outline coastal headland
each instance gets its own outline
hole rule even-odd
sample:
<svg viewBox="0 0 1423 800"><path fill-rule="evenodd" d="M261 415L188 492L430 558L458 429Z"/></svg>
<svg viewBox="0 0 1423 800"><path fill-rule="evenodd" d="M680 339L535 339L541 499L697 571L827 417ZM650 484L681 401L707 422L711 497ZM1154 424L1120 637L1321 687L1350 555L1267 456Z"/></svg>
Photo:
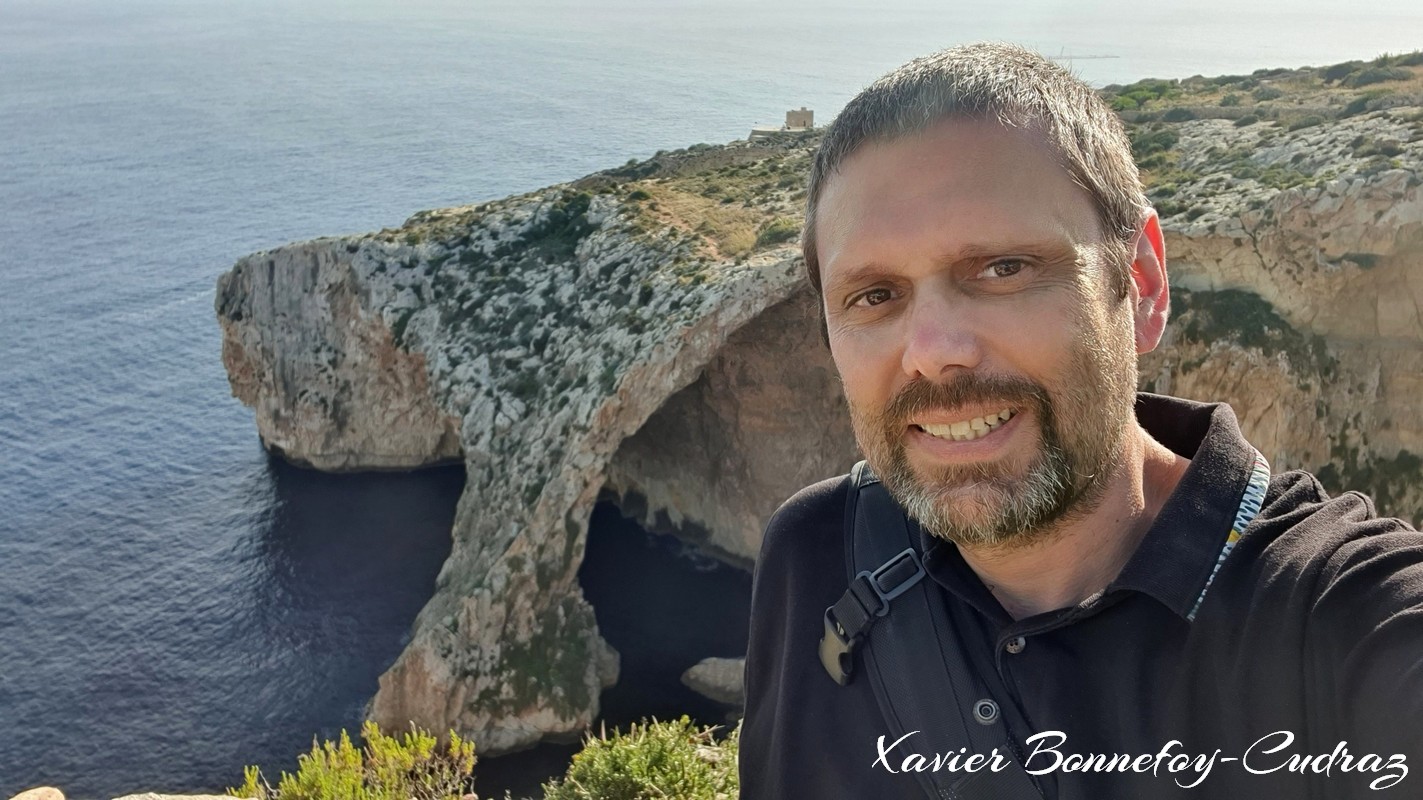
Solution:
<svg viewBox="0 0 1423 800"><path fill-rule="evenodd" d="M468 475L452 532L453 549L403 654L382 678L368 714L384 726L416 725L470 735L486 756L580 735L598 714L600 691L618 680L618 655L603 639L577 581L593 503L608 496L650 530L676 533L731 564L752 565L764 524L781 500L811 481L841 473L858 457L797 247L809 159L820 135L815 130L755 141L688 147L501 201L417 213L398 229L298 243L244 257L219 280L216 305L232 392L253 410L264 446L297 464L332 471L411 469L460 460ZM1333 491L1363 490L1388 514L1423 523L1423 185L1423 55L1411 55L1317 68L1261 70L1249 75L1142 82L1103 90L1125 119L1166 234L1174 313L1162 346L1141 360L1141 389L1232 403L1247 435L1278 470L1309 468Z"/></svg>

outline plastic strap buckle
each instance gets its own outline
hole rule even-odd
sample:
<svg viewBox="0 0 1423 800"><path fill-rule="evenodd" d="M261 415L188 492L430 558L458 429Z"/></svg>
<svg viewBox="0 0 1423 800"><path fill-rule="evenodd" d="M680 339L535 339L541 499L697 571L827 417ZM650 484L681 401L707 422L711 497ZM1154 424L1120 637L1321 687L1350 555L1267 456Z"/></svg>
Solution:
<svg viewBox="0 0 1423 800"><path fill-rule="evenodd" d="M848 638L839 623L834 620L833 607L826 609L824 616L824 630L819 645L819 655L823 666L829 675L841 686L847 685L853 673L853 654L859 643L859 638Z"/></svg>
<svg viewBox="0 0 1423 800"><path fill-rule="evenodd" d="M881 600L881 606L873 611L875 617L885 617L889 612L890 602L915 585L926 573L918 554L913 548L907 548L873 571L863 571L857 574L857 578L864 577Z"/></svg>
<svg viewBox="0 0 1423 800"><path fill-rule="evenodd" d="M865 637L874 619L888 615L891 601L915 585L926 573L915 550L907 548L873 571L863 571L857 574L852 586L836 605L826 608L823 620L824 629L819 645L819 657L828 674L840 685L848 685L854 670L853 654ZM834 614L838 606L849 617L848 630ZM877 598L879 603L872 609L865 606Z"/></svg>

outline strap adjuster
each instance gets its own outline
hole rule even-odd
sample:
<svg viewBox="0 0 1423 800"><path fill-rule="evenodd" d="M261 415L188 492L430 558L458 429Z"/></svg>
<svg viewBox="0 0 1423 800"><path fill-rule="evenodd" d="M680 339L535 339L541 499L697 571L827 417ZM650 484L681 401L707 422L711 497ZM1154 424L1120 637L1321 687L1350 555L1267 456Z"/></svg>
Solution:
<svg viewBox="0 0 1423 800"><path fill-rule="evenodd" d="M925 570L917 553L913 548L907 548L873 571L862 571L855 576L867 578L868 584L880 598L882 604L872 612L877 617L885 617L889 612L890 602L915 585L925 574Z"/></svg>
<svg viewBox="0 0 1423 800"><path fill-rule="evenodd" d="M829 675L840 685L848 685L854 670L854 652L865 639L874 619L888 615L891 601L915 585L926 573L916 551L908 547L874 570L860 572L840 600L825 611L819 649L820 660Z"/></svg>

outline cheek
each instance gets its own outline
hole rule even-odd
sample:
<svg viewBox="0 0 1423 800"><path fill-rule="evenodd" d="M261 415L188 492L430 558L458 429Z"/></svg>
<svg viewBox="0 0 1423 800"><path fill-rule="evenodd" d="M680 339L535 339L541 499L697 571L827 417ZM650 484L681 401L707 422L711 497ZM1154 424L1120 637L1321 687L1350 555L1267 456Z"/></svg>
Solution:
<svg viewBox="0 0 1423 800"><path fill-rule="evenodd" d="M893 388L897 366L882 350L871 345L870 341L864 337L839 337L831 335L831 354L847 400L855 408L864 411L876 410L885 404Z"/></svg>
<svg viewBox="0 0 1423 800"><path fill-rule="evenodd" d="M1022 372L1036 379L1052 374L1081 335L1081 329L1067 305L1058 303L1006 304L987 313L984 318L983 335L986 350L996 356L994 360L1007 370Z"/></svg>

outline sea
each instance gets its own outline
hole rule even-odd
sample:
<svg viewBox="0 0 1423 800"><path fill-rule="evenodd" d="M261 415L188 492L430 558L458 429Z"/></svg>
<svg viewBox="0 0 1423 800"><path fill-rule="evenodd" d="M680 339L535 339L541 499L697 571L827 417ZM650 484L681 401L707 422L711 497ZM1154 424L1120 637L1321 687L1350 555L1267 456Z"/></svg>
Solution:
<svg viewBox="0 0 1423 800"><path fill-rule="evenodd" d="M1063 61L1093 85L1331 63L1423 47L1423 7L1414 0L1137 3L1120 0L876 0L102 0L0 0L0 799L37 784L57 785L72 798L107 798L140 791L212 791L239 784L248 763L276 776L313 742L357 727L378 678L398 654L450 548L450 524L464 474L458 467L401 474L322 475L270 459L259 445L251 412L229 395L213 308L214 282L240 255L297 240L397 226L416 210L481 202L700 142L725 143L804 105L823 124L861 87L902 61L978 38L1018 41ZM626 599L627 618L700 614L722 637L707 653L734 655L744 631L746 580L627 525L611 507L599 507L588 559L619 545L645 554L596 557L634 568L610 585L584 584L611 639L628 653L655 640L651 628L603 617ZM724 604L659 602L664 587L642 559L667 558L714 577ZM518 785L519 768L490 758L491 790ZM619 688L624 717L641 707L632 683Z"/></svg>

